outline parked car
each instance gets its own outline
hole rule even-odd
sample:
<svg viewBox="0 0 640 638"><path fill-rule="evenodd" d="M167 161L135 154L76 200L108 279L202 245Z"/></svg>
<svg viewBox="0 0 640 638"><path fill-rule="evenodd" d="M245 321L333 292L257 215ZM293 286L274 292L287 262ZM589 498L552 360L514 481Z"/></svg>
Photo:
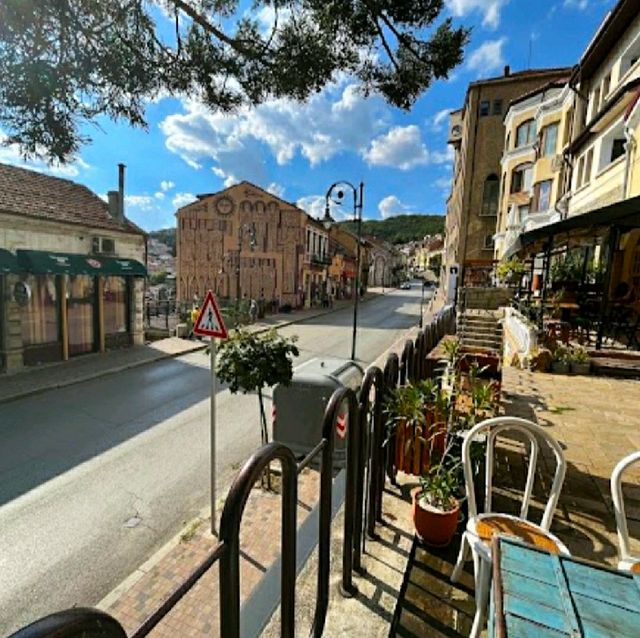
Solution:
<svg viewBox="0 0 640 638"><path fill-rule="evenodd" d="M404 282L400 285L400 289L405 290L410 290L411 288L412 287L410 282Z"/></svg>

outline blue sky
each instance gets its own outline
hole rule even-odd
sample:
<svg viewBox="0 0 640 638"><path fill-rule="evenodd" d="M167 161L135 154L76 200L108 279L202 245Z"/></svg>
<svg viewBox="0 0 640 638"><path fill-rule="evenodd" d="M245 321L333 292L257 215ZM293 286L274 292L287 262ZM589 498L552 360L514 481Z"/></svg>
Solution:
<svg viewBox="0 0 640 638"><path fill-rule="evenodd" d="M574 65L614 0L446 0L447 11L458 23L474 28L464 61L448 81L434 83L409 113L387 106L380 97L362 98L354 81L344 77L304 104L279 99L229 117L208 111L192 99L167 97L148 105L148 131L105 120L85 129L94 141L83 148L77 160L69 166L47 169L40 161L27 164L81 182L100 194L117 187L117 162L127 164L126 215L147 230L173 226L175 210L199 193L216 191L245 178L304 208L315 215L321 214L324 193L333 180L365 181L365 218L376 219L404 213L444 213L451 176L451 154L446 145L447 112L462 105L467 84L477 79L501 74L506 63L515 71L531 67ZM16 148L0 148L0 161L23 165Z"/></svg>

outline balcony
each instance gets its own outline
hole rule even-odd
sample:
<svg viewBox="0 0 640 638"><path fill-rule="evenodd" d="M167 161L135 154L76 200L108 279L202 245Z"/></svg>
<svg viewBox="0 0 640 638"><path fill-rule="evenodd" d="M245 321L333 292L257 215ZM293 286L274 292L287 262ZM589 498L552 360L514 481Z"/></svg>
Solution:
<svg viewBox="0 0 640 638"><path fill-rule="evenodd" d="M331 264L331 259L329 256L320 254L310 254L306 256L310 263L314 265L318 265L323 266Z"/></svg>

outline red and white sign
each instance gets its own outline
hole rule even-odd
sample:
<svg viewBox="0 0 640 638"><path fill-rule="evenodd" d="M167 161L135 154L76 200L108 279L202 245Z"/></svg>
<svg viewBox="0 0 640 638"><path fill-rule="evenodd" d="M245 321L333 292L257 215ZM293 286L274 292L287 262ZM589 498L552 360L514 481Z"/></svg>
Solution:
<svg viewBox="0 0 640 638"><path fill-rule="evenodd" d="M215 337L223 339L228 338L228 334L220 313L219 307L212 291L208 289L203 305L197 318L193 330L194 334L201 336Z"/></svg>
<svg viewBox="0 0 640 638"><path fill-rule="evenodd" d="M336 419L336 433L338 437L343 440L346 438L347 432L347 414L343 413L338 415Z"/></svg>

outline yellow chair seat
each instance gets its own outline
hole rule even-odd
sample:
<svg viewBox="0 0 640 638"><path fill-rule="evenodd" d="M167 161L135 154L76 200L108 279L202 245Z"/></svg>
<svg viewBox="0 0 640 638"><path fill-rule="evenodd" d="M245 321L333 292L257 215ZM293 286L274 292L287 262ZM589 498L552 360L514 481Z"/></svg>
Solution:
<svg viewBox="0 0 640 638"><path fill-rule="evenodd" d="M540 528L526 521L513 519L505 516L497 515L492 515L479 518L475 521L475 533L482 540L489 545L494 535L499 534L504 534L518 538L524 542L528 543L551 553L560 553L560 549L555 541L550 537Z"/></svg>

